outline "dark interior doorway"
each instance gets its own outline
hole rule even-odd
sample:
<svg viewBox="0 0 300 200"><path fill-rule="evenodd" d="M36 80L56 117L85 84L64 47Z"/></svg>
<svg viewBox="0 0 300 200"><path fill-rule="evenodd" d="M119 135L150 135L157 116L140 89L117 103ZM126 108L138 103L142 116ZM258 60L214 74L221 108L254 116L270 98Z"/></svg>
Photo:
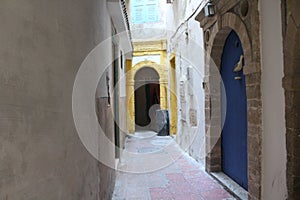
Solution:
<svg viewBox="0 0 300 200"><path fill-rule="evenodd" d="M146 84L138 88L135 92L135 106L136 124L140 126L146 126L150 124L151 120L152 117L152 120L155 116L155 113L149 111L152 106L160 103L159 98L160 98L159 93L159 84L155 84L151 83L150 84Z"/></svg>
<svg viewBox="0 0 300 200"><path fill-rule="evenodd" d="M135 123L138 129L142 129L140 128L151 130L155 129L155 110L159 109L160 99L160 94L159 75L154 69L147 67L140 69L136 74L135 79Z"/></svg>

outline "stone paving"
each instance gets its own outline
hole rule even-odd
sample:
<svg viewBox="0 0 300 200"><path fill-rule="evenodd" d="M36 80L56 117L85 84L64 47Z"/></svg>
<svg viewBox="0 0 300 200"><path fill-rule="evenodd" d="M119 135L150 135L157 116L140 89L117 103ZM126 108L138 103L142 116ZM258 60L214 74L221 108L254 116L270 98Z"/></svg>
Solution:
<svg viewBox="0 0 300 200"><path fill-rule="evenodd" d="M163 137L157 136L149 131L148 133L141 133L136 137L131 137L126 139L125 148L123 155L118 168L116 183L113 196L113 200L180 200L230 200L235 199L220 185L210 176L204 170L203 166L184 153L175 142L173 138L165 136Z"/></svg>

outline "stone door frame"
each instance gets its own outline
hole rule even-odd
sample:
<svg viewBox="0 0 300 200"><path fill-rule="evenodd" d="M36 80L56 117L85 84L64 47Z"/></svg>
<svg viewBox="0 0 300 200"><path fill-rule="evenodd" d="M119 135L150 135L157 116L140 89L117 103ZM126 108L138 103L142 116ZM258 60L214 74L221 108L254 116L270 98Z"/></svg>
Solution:
<svg viewBox="0 0 300 200"><path fill-rule="evenodd" d="M241 17L237 13L224 11L224 13L218 13L212 18L205 17L202 11L196 18L200 23L204 33L205 61L205 76L204 80L205 94L205 111L206 145L206 171L211 172L219 172L222 170L221 165L221 133L222 129L221 114L221 79L220 74L221 58L226 39L231 31L234 30L241 40L244 52L244 62L245 60L244 72L246 80L246 85L248 129L247 137L248 159L248 193L249 199L261 199L261 183L262 177L261 172L262 158L262 111L261 88L261 71L259 54L257 58L256 52L260 53L258 44L254 46L253 40L255 36L259 40L259 35L254 35Z"/></svg>

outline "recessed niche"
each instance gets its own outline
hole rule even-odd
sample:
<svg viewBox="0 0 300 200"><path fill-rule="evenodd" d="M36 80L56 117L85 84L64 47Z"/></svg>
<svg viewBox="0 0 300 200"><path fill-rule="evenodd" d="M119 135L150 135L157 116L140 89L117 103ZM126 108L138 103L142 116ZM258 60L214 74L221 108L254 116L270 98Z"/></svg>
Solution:
<svg viewBox="0 0 300 200"><path fill-rule="evenodd" d="M210 38L210 31L208 30L206 31L205 32L205 36L204 39L205 37L205 42L209 42Z"/></svg>
<svg viewBox="0 0 300 200"><path fill-rule="evenodd" d="M249 4L248 0L242 0L241 4L240 5L240 12L242 17L246 17L249 11Z"/></svg>

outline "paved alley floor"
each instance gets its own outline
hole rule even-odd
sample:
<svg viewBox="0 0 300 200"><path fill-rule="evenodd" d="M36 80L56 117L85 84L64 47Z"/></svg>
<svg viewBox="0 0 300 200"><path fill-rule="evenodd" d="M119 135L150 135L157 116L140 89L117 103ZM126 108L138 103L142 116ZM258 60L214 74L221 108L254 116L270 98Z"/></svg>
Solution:
<svg viewBox="0 0 300 200"><path fill-rule="evenodd" d="M157 136L152 132L137 133L137 137L131 137L126 139L125 148L123 155L118 168L116 183L113 198L115 200L178 200L228 200L234 199L230 194L211 177L205 172L203 166L184 153L175 142L173 138L165 136Z"/></svg>

